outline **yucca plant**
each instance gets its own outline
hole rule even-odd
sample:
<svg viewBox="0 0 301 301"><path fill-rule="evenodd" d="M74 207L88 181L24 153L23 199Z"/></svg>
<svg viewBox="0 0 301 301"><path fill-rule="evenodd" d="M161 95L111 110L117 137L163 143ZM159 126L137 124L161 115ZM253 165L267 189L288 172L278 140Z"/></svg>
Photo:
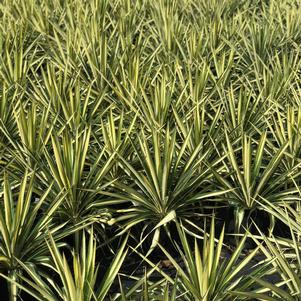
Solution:
<svg viewBox="0 0 301 301"><path fill-rule="evenodd" d="M102 135L101 137L103 141L98 141L98 136L96 136L96 140L100 147L104 146L105 151L107 155L107 159L110 160L110 158L115 156L117 154L125 158L130 158L134 156L132 147L131 138L132 133L134 133L136 129L137 116L135 115L132 120L127 120L133 115L126 116L122 111L120 115L112 113L114 112L111 109L107 117L102 121L101 125ZM109 172L112 178L113 179L117 179L123 172L123 171L118 162L117 158L116 156L114 161L113 159L113 165Z"/></svg>
<svg viewBox="0 0 301 301"><path fill-rule="evenodd" d="M226 196L229 205L234 207L235 213L235 231L239 232L245 213L249 210L249 215L256 209L261 208L257 201L264 197L273 202L279 202L284 200L293 201L298 199L298 190L292 185L286 187L285 183L291 181L291 178L298 174L297 165L283 172L282 166L285 153L288 146L288 142L284 141L280 148L275 151L268 148L268 143L267 132L262 132L258 140L245 134L237 139L239 143L237 148L234 147L227 133L225 136L226 144L224 148L227 155L224 164L226 173L221 175L214 171L215 178L222 187L232 190ZM271 215L270 232L273 230L274 224L273 218Z"/></svg>
<svg viewBox="0 0 301 301"><path fill-rule="evenodd" d="M274 237L268 238L262 234L260 240L263 239L267 246L261 248L262 253L266 256L266 260L271 262L274 271L273 275L277 279L272 282L267 279L259 277L254 277L253 279L260 288L249 292L248 293L239 291L234 292L234 295L245 297L249 299L265 300L269 301L284 300L293 301L300 300L301 293L300 288L301 283L300 272L300 242L296 236L293 236L291 241L279 239ZM255 240L259 243L263 243L261 241Z"/></svg>
<svg viewBox="0 0 301 301"><path fill-rule="evenodd" d="M201 206L200 202L219 196L226 192L222 190L211 190L209 179L210 177L210 169L203 163L209 151L202 152L202 142L190 154L188 145L191 132L186 138L180 146L176 141L176 132L170 130L168 126L165 131L161 130L160 132L152 131L149 136L142 131L133 142L133 146L137 158L136 162L131 163L121 156L119 156L120 164L124 170L128 177L122 181L118 180L112 184L116 192L104 193L118 200L126 200L131 202L131 206L126 209L122 209L117 211L121 216L116 218L116 222L120 223L124 231L140 223L147 225L151 225L154 230L156 229L155 240L159 239L160 228L177 217L184 220L191 218L194 210L197 206ZM200 212L200 208L195 210Z"/></svg>
<svg viewBox="0 0 301 301"><path fill-rule="evenodd" d="M159 263L155 264L147 257L133 249L137 253L153 268L146 273L144 279L131 280L132 286L125 292L122 286L121 293L115 298L118 300L131 300L140 296L142 300L164 300L165 294L158 295L158 291L166 291L166 285L170 286L171 300L240 300L245 299L239 296L234 296L233 292L238 289L247 295L256 284L255 277L260 278L273 271L273 267L268 265L256 266L252 263L260 248L259 246L247 254L243 253L244 245L248 236L245 234L232 254L228 254L225 251L227 247L224 242L224 227L219 237L215 237L215 220L212 219L209 231L198 228L199 234L193 233L180 223L176 222L180 239L179 243L173 241L177 249L180 254L181 258L176 260L160 243L159 246L169 262L170 268L176 272L176 278L172 277L170 271L168 274L163 268L159 268ZM162 275L162 279L155 281L149 281L154 270ZM140 291L143 284L145 289ZM244 275L248 272L248 276Z"/></svg>
<svg viewBox="0 0 301 301"><path fill-rule="evenodd" d="M61 253L57 245L51 236L48 237L47 242L52 262L46 265L47 268L54 271L59 276L59 282L54 282L51 275L35 267L37 266L20 263L20 264L28 276L21 275L19 276L23 284L16 284L22 289L30 295L36 300L47 300L51 301L58 300L83 301L90 301L94 300L101 301L105 299L112 284L121 266L126 255L126 239L122 244L115 257L111 263L108 269L103 275L101 282L97 284L99 273L98 265L96 261L96 253L97 245L94 237L93 230L90 230L90 237L87 243L85 235L82 236L80 255L73 251L72 253L73 265L69 265L66 255ZM7 279L16 286L15 279Z"/></svg>
<svg viewBox="0 0 301 301"><path fill-rule="evenodd" d="M49 114L49 107L42 110L42 113L35 103L26 106L16 104L13 109L13 115L14 117L12 122L16 125L16 130L12 131L9 125L2 124L1 129L6 142L5 147L7 154L7 159L10 159L7 168L11 169L15 173L23 174L26 169L33 170L41 170L40 164L43 160L44 151L44 147L48 144L53 127L54 126L47 126L50 121Z"/></svg>
<svg viewBox="0 0 301 301"><path fill-rule="evenodd" d="M272 283L266 279L255 277L254 278L260 288L256 290L246 293L238 291L234 293L235 295L244 296L250 299L255 298L259 300L286 300L291 301L300 300L301 294L300 286L301 288L300 234L300 213L293 208L292 206L285 203L277 207L267 200L262 200L261 203L264 208L278 220L284 223L288 226L290 234L289 238L274 237L266 237L259 229L259 236L250 235L259 246L261 251L265 257L265 261L269 262L272 268L271 273L278 279Z"/></svg>
<svg viewBox="0 0 301 301"><path fill-rule="evenodd" d="M88 145L93 142L91 135L91 127L87 127L82 130L77 130L74 136L70 134L67 130L63 131L61 135L58 133L51 135L52 148L44 152L47 162L43 167L40 183L42 187L48 184L53 178L54 182L52 190L53 196L63 190L65 194L64 202L57 213L61 221L70 223L75 225L87 222L97 223L104 226L111 217L107 207L113 203L107 201L103 196L103 191L116 180L110 177L109 174L114 163L115 153L107 157L106 148L98 149L99 145L95 148ZM77 251L79 247L79 234L77 231L74 237Z"/></svg>
<svg viewBox="0 0 301 301"><path fill-rule="evenodd" d="M218 238L215 238L215 220L212 219L209 233L204 230L202 239L194 238L194 247L191 247L186 233L181 224L177 223L177 227L181 242L178 247L185 267L180 266L178 262L161 246L159 246L175 268L178 274L178 283L182 283L184 289L187 293L185 299L190 300L198 300L202 301L213 300L238 300L229 293L234 290L248 291L254 284L253 276L261 277L266 273L269 268L264 267L256 268L250 268L249 264L252 260L260 248L258 246L242 259L242 253L247 236L243 236L233 253L228 257L223 253L224 241L224 227ZM243 275L246 272L249 276ZM202 247L198 246L202 243Z"/></svg>
<svg viewBox="0 0 301 301"><path fill-rule="evenodd" d="M266 125L264 116L266 115L269 116L269 111L266 107L266 103L262 99L262 95L256 95L251 89L246 86L243 86L237 91L234 90L234 86L231 86L228 92L221 95L226 94L223 98L223 102L224 110L222 115L225 127L236 136L240 136L242 132L251 136L257 133L258 130L264 129Z"/></svg>
<svg viewBox="0 0 301 301"><path fill-rule="evenodd" d="M299 143L301 135L301 112L300 108L296 108L290 105L285 111L278 109L270 116L271 120L268 120L267 124L275 142L280 146L288 140L288 146L285 154L285 158L282 160L285 166L285 168L290 169L299 163L300 157L300 143Z"/></svg>
<svg viewBox="0 0 301 301"><path fill-rule="evenodd" d="M22 265L29 263L36 264L40 264L46 261L49 255L47 247L44 243L47 233L52 233L54 239L62 238L71 233L70 229L65 228L63 232L59 231L64 227L64 224L58 225L54 223L54 215L64 199L64 194L59 194L50 203L47 199L49 195L52 185L38 198L34 197L35 182L36 178L33 173L25 173L21 183L14 183L12 188L9 178L9 174L5 173L1 192L0 215L0 264L1 270L7 272L9 277L13 280L9 288L9 292L10 300L17 300L17 288L16 283L18 280L18 271L23 269Z"/></svg>

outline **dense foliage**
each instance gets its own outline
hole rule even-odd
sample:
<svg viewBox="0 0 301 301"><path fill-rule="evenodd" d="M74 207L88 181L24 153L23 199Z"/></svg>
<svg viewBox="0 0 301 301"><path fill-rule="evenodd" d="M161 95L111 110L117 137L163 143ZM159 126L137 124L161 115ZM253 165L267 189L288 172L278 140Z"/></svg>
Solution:
<svg viewBox="0 0 301 301"><path fill-rule="evenodd" d="M291 0L8 0L2 0L0 5L0 300L86 301L117 300L195 300L199 301L246 300L301 300L301 86L301 2Z"/></svg>

